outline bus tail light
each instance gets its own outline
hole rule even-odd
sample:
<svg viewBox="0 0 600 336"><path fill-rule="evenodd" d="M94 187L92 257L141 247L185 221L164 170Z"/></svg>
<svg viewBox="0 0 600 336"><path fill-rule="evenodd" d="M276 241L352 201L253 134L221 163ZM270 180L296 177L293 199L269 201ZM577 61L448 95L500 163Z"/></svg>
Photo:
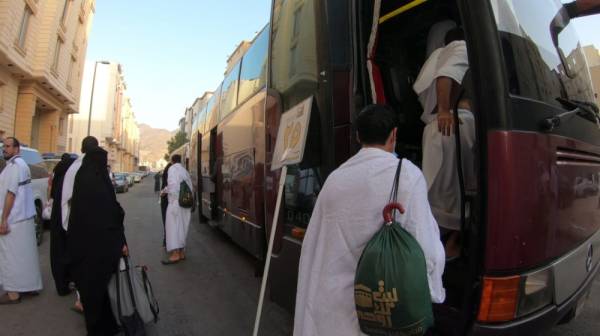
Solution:
<svg viewBox="0 0 600 336"><path fill-rule="evenodd" d="M483 282L483 288L478 316L478 320L482 322L502 322L512 320L516 317L519 296L519 292L521 285L521 276L512 276L510 277L484 277Z"/></svg>
<svg viewBox="0 0 600 336"><path fill-rule="evenodd" d="M526 315L542 308L552 303L554 290L552 272L552 268L547 268L536 272L528 274L523 277L524 279L519 302L518 316Z"/></svg>
<svg viewBox="0 0 600 336"><path fill-rule="evenodd" d="M297 238L295 239L303 240L306 230L306 229L300 227L294 226L292 229L291 233L292 237Z"/></svg>

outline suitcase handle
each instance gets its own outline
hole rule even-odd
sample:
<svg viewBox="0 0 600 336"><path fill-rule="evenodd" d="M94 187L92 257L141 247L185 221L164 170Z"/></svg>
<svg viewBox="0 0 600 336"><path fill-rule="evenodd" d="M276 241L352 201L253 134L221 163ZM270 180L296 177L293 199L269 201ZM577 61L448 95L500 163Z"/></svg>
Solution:
<svg viewBox="0 0 600 336"><path fill-rule="evenodd" d="M384 207L383 211L383 215L384 221L386 225L391 225L393 222L393 213L396 209L397 210L402 214L404 214L405 210L403 206L400 203L396 202L392 202L394 203L390 203Z"/></svg>

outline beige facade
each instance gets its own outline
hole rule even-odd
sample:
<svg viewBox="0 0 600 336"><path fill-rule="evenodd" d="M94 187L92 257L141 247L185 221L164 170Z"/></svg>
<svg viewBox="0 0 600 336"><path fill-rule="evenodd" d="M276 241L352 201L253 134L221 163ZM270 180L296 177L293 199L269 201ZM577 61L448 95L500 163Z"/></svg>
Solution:
<svg viewBox="0 0 600 336"><path fill-rule="evenodd" d="M70 116L68 135L68 152L80 153L81 140L89 135L96 137L101 145L108 153L108 162L114 172L128 172L137 170L139 162L139 147L140 135L131 101L127 94L127 88L121 65L115 62L100 61L86 63L84 72L80 105L80 113Z"/></svg>
<svg viewBox="0 0 600 336"><path fill-rule="evenodd" d="M44 152L65 152L67 145L66 131L68 115L78 112L82 73L89 34L95 9L95 0L0 0L0 136L15 136L25 143Z"/></svg>
<svg viewBox="0 0 600 336"><path fill-rule="evenodd" d="M584 47L584 50L593 83L595 92L596 104L600 107L600 50L591 45Z"/></svg>

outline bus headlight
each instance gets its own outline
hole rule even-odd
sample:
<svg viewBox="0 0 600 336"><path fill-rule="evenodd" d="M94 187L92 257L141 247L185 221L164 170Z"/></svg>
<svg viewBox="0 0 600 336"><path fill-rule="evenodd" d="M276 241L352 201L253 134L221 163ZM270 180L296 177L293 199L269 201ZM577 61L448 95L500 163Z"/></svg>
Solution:
<svg viewBox="0 0 600 336"><path fill-rule="evenodd" d="M553 300L554 292L552 269L550 267L530 274L523 275L521 292L518 309L518 316L523 316L545 307L551 304Z"/></svg>

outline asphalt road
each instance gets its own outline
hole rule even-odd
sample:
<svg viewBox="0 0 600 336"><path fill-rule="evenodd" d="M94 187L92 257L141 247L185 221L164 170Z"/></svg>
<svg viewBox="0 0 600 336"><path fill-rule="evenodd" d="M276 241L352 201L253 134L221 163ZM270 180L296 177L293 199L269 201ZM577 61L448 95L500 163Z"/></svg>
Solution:
<svg viewBox="0 0 600 336"><path fill-rule="evenodd" d="M153 181L150 176L125 193L117 196L126 212L126 232L133 263L148 265L150 278L160 305L160 319L157 324L148 326L148 335L172 336L213 335L234 336L252 334L261 279L256 277L253 259L227 239L224 235L208 226L198 224L194 213L188 237L188 247L185 261L175 265L164 266L159 262L165 256L162 247L162 224L157 196L153 191ZM0 306L0 336L77 336L86 335L83 317L70 310L75 296L59 297L56 293L49 267L49 232L45 232L43 244L39 248L44 289L39 296L24 299L20 305ZM265 300L260 335L291 335L292 317L277 305Z"/></svg>
<svg viewBox="0 0 600 336"><path fill-rule="evenodd" d="M157 324L148 326L148 335L173 336L202 335L251 335L261 279L254 277L254 260L219 232L205 225L198 224L194 213L188 239L187 260L177 265L164 266L159 261L165 256L162 247L162 225L157 195L152 191L153 181L147 177L142 183L135 186L128 193L117 195L126 212L126 231L133 263L146 265L150 268L149 275L160 304L160 319ZM0 306L0 336L75 336L86 335L83 318L69 309L74 301L74 296L60 297L55 292L49 265L49 233L45 232L44 243L40 246L40 260L45 288L39 296L24 299L20 305ZM566 325L558 326L543 335L556 336L600 336L600 277L594 283L592 291L584 310L575 320ZM266 299L260 335L291 335L292 316Z"/></svg>

